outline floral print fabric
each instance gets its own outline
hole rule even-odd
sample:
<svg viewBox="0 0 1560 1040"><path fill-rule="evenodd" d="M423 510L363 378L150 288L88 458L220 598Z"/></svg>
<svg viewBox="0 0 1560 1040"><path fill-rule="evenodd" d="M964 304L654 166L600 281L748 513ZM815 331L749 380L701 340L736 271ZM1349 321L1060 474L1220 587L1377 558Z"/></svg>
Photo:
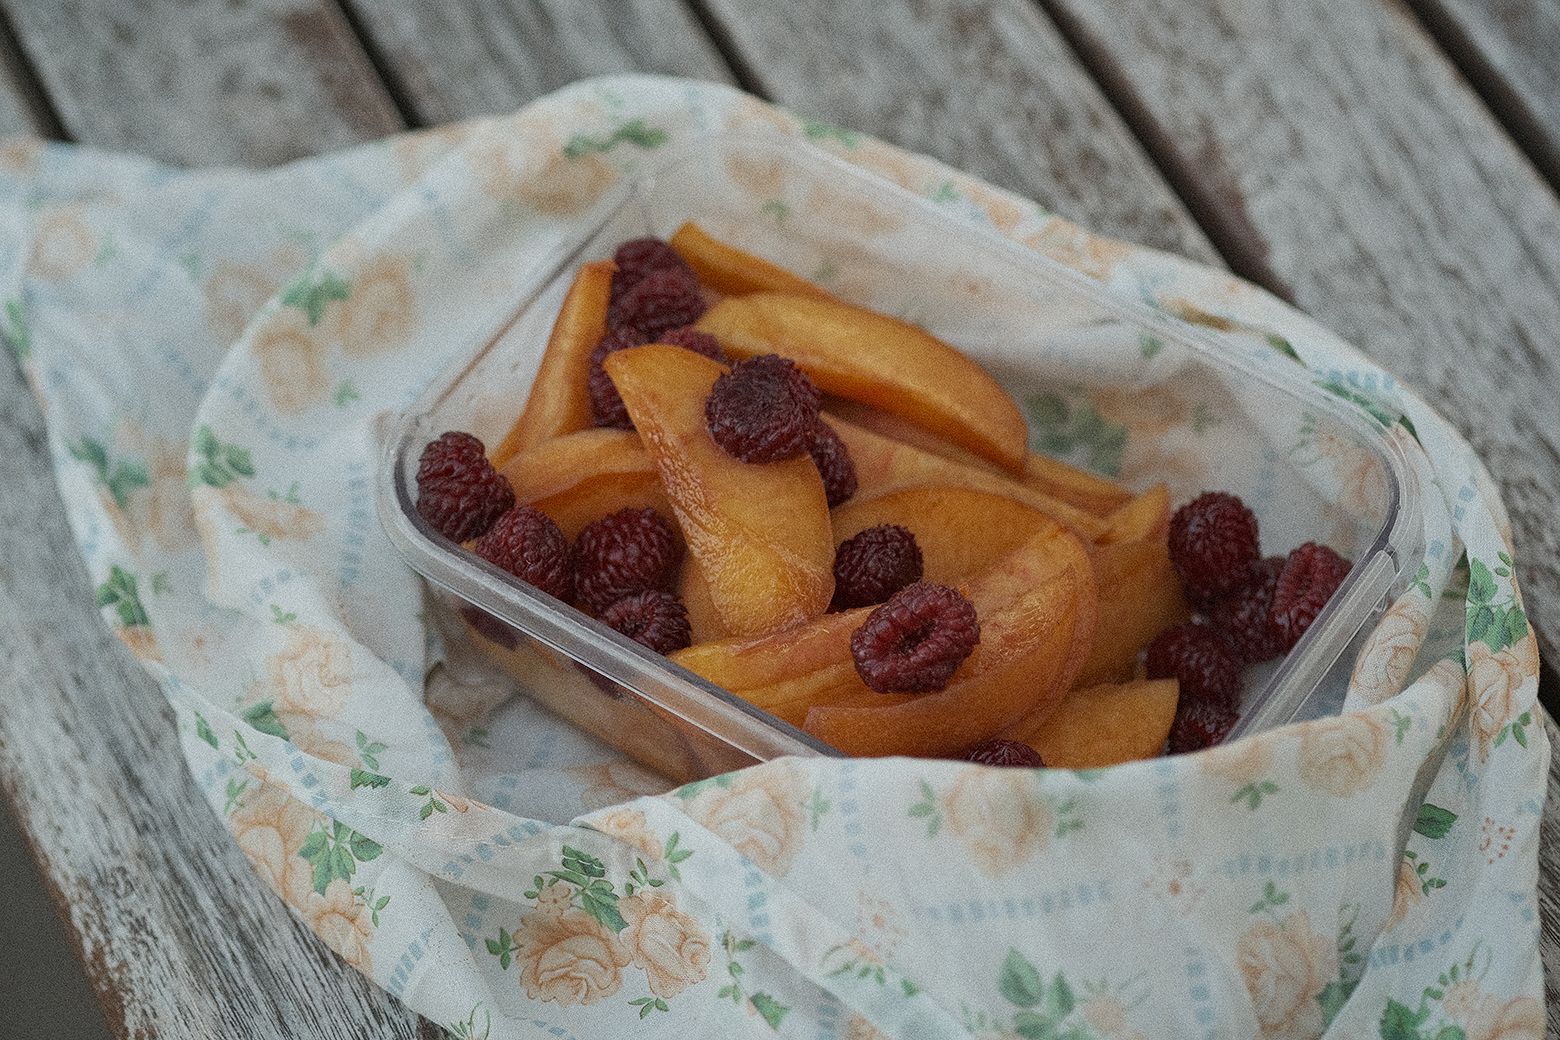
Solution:
<svg viewBox="0 0 1560 1040"><path fill-rule="evenodd" d="M105 619L167 691L192 773L264 884L342 958L458 1037L1134 1038L1152 1036L1515 1039L1542 1035L1535 875L1548 746L1536 713L1537 648L1521 604L1503 510L1480 466L1452 429L1384 373L1301 315L1226 274L1089 234L1030 203L852 131L800 119L722 86L619 76L580 83L508 116L419 133L266 172L177 172L144 161L34 142L10 142L0 165L0 331L41 400L62 493ZM668 147L720 127L804 140L1241 348L1255 338L1301 363L1324 385L1393 425L1429 497L1425 567L1378 623L1355 663L1343 716L1285 727L1203 754L1097 771L1002 772L950 762L785 760L666 792L656 779L492 681L446 633L376 526L372 480L387 421L455 356L481 342L534 259L570 235L573 219ZM1172 419L1130 396L1031 401L1040 442L1102 466L1180 467ZM802 202L864 237L893 233L895 213L845 205L822 189ZM1382 494L1369 471L1319 439L1311 449L1333 461L1338 493L1368 504ZM760 164L727 172L761 200L774 175ZM818 271L849 293L854 272Z"/></svg>

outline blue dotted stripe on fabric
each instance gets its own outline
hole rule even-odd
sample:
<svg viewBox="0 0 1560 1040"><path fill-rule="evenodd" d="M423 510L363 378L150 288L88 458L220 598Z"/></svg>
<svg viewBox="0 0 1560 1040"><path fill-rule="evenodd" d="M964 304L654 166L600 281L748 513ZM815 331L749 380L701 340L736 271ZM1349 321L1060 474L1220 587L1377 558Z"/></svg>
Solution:
<svg viewBox="0 0 1560 1040"><path fill-rule="evenodd" d="M1001 900L976 900L918 907L913 910L915 914L933 922L963 925L988 919L1029 919L1115 901L1110 880L1080 882L1045 893L1019 898L1008 897Z"/></svg>
<svg viewBox="0 0 1560 1040"><path fill-rule="evenodd" d="M770 920L767 894L764 890L765 880L763 874L751 865L747 865L744 870L744 885L748 891L747 906L748 914L747 933L757 941L766 946L773 946L773 939L769 930Z"/></svg>
<svg viewBox="0 0 1560 1040"><path fill-rule="evenodd" d="M1242 854L1225 861L1218 869L1225 877L1232 879L1253 874L1278 878L1323 870L1335 870L1359 860L1384 861L1388 858L1387 848L1379 839L1369 839L1355 844L1314 849L1276 858L1267 854Z"/></svg>
<svg viewBox="0 0 1560 1040"><path fill-rule="evenodd" d="M234 382L230 376L220 376L214 384L239 406L251 427L261 433L270 442L281 447L290 454L296 455L315 452L321 445L321 439L317 437L304 437L290 433L271 418L269 407L261 402L244 386Z"/></svg>

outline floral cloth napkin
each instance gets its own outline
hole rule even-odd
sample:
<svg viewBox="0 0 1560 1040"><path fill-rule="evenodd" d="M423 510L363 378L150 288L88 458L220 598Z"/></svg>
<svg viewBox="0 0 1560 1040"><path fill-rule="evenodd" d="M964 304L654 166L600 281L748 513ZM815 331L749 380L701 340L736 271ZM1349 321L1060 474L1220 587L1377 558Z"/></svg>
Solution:
<svg viewBox="0 0 1560 1040"><path fill-rule="evenodd" d="M1537 654L1514 578L1508 522L1490 479L1455 431L1389 376L1300 314L1220 271L1093 236L1028 202L848 130L811 123L719 85L617 76L580 83L509 115L397 138L269 171L178 171L134 158L19 140L0 151L2 330L47 414L50 453L103 616L167 692L192 774L266 884L342 958L458 1037L1130 1038L1152 1036L1489 1040L1542 1035L1536 850L1549 748L1536 716ZM806 140L1230 341L1270 337L1326 383L1403 428L1428 496L1425 566L1358 657L1345 715L1282 728L1207 753L1092 772L993 770L952 762L783 760L675 790L483 676L436 629L419 580L392 552L374 519L372 479L386 424L458 351L470 351L514 298L532 260L569 235L572 218L671 143L730 126Z"/></svg>

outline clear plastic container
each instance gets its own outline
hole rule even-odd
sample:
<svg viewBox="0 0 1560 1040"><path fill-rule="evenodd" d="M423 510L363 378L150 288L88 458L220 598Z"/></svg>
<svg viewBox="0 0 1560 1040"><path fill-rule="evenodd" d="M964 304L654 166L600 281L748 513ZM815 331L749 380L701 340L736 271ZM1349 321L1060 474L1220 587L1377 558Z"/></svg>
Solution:
<svg viewBox="0 0 1560 1040"><path fill-rule="evenodd" d="M693 142L620 188L580 221L577 237L539 263L503 332L428 387L390 434L377 486L381 520L393 544L469 624L459 627L537 701L675 781L695 779L782 755L834 755L835 750L487 564L433 532L414 510L414 472L423 445L447 429L467 430L495 446L519 414L567 288L581 262L610 256L618 242L646 234L668 236L686 220L792 271L820 280L843 299L914 321L981 362L1021 404L1030 420L1032 447L1090 468L1120 471L1129 487L1168 482L1175 505L1211 488L1238 493L1259 515L1265 553L1283 553L1306 540L1324 541L1354 562L1346 582L1296 647L1283 659L1247 671L1238 735L1338 710L1356 646L1387 603L1411 581L1423 554L1419 490L1397 442L1403 428L1354 405L1257 336L1231 343L1113 290L851 164L794 140L724 132Z"/></svg>

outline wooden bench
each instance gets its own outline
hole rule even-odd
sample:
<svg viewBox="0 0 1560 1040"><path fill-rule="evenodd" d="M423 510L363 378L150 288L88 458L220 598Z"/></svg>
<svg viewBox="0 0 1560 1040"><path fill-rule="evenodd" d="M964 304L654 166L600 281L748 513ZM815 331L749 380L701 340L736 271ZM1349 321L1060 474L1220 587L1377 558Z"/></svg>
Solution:
<svg viewBox="0 0 1560 1040"><path fill-rule="evenodd" d="M1495 472L1513 516L1528 604L1547 654L1560 654L1560 247L1560 0L1271 0L950 0L946 3L718 0L443 0L435 5L383 0L0 0L0 132L33 132L190 164L270 164L413 127L513 108L577 77L616 70L660 71L730 81L791 107L936 156L1046 203L1093 229L1224 265L1295 302L1400 374L1461 428ZM43 423L13 364L3 364L0 385L0 783L64 912L115 1032L132 1037L440 1037L439 1031L343 966L262 890L187 776L161 695L100 623L48 469ZM1560 1003L1560 810L1547 814L1541 900L1550 1006ZM1546 664L1546 698L1560 696L1553 667Z"/></svg>

